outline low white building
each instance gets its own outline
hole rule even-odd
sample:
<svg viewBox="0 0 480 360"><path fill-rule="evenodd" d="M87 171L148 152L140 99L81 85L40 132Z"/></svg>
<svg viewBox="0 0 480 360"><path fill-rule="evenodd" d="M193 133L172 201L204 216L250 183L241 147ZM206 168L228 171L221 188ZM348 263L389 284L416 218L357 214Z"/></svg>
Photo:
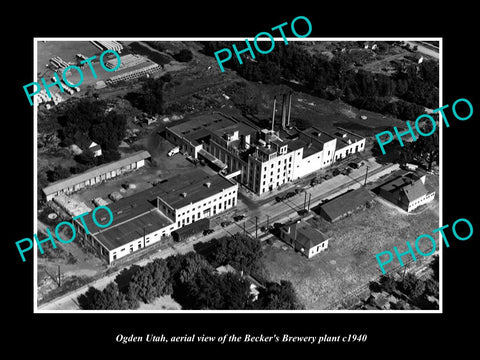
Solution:
<svg viewBox="0 0 480 360"><path fill-rule="evenodd" d="M138 169L144 166L145 160L151 157L150 152L142 150L134 153L131 155L114 162L94 167L80 174L54 182L49 185L42 190L48 202L56 196L60 194L70 194L80 190L88 186L92 186L125 173Z"/></svg>
<svg viewBox="0 0 480 360"><path fill-rule="evenodd" d="M319 253L328 249L329 238L324 234L304 221L300 220L294 220L283 225L280 229L280 239L295 249L295 250L300 252L308 258L312 257Z"/></svg>
<svg viewBox="0 0 480 360"><path fill-rule="evenodd" d="M236 206L237 200L238 184L219 175L210 176L200 169L195 170L181 175L108 205L113 214L113 222L106 228L98 227L91 217L85 217L86 225L90 233L86 234L80 219L75 220L75 225L79 237L83 243L97 251L109 264L134 252L158 242L163 238L169 236L176 230L200 220L213 216ZM103 220L99 214L96 220L101 224L106 224L109 220L107 215Z"/></svg>
<svg viewBox="0 0 480 360"><path fill-rule="evenodd" d="M235 177L238 181L258 195L265 194L285 184L332 165L337 161L357 152L364 151L366 139L352 132L339 127L333 135L314 126L301 130L289 125L290 113L290 107L285 99L282 109L282 122L275 127L273 119L271 129L261 128L249 120L238 115L231 116L218 112L196 116L189 121L166 128L166 139L180 147L181 153L186 153L195 158L204 158L208 162L227 173L239 173Z"/></svg>

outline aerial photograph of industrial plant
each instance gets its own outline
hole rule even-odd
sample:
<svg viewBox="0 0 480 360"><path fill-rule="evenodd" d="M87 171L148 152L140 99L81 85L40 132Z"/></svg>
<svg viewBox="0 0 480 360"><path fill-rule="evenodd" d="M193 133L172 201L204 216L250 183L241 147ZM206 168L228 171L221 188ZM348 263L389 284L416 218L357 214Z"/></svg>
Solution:
<svg viewBox="0 0 480 360"><path fill-rule="evenodd" d="M37 87L29 89L36 116L35 198L38 240L48 239L35 248L35 306L37 312L94 312L108 310L127 312L243 311L250 312L417 312L441 309L440 234L431 232L439 227L440 176L439 113L441 42L437 39L347 39L291 38L287 45L280 37L266 54L267 42L260 45L236 40L147 38L35 39Z"/></svg>

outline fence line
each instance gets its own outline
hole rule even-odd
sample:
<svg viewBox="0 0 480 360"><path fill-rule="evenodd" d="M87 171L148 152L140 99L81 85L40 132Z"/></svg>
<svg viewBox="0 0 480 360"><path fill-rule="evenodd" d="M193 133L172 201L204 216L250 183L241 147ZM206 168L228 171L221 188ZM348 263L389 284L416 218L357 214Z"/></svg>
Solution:
<svg viewBox="0 0 480 360"><path fill-rule="evenodd" d="M404 266L399 265L386 272L385 274L382 274L371 280L367 283L361 286L346 293L342 298L331 303L327 306L326 310L331 310L335 308L343 302L347 301L358 296L358 294L365 290L369 287L371 282L377 282L384 276L388 275L393 274L393 276L398 275L402 269L406 272L412 271L415 267L408 268L408 265L412 263L417 263L416 269L420 266L426 261L432 261L421 258L416 260L416 261L412 259L405 263L404 262ZM431 256L437 255L438 251L437 249ZM424 274L418 277L423 278L427 275ZM433 247L431 245L428 251L430 251Z"/></svg>

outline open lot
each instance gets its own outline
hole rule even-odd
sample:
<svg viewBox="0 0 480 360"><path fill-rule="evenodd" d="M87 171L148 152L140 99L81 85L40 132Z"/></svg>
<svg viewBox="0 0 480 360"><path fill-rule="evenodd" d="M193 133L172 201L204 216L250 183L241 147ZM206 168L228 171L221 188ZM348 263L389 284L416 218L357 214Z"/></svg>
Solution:
<svg viewBox="0 0 480 360"><path fill-rule="evenodd" d="M316 217L310 222L322 231L333 237L327 251L309 259L294 251L278 240L271 246L266 246L264 250L264 262L272 280L278 281L282 279L290 280L307 309L326 309L334 302L339 300L348 293L364 285L381 274L375 255L383 251L392 251L394 246L406 250L405 241L409 241L411 245L420 234L429 234L439 226L438 211L438 197L422 211L412 214L407 214L400 211L395 207L376 200L374 207L358 213L332 224ZM395 260L390 264L386 266L386 272L399 264ZM427 253L427 244L422 243L421 248ZM436 185L433 180L431 185L438 189L438 179Z"/></svg>
<svg viewBox="0 0 480 360"><path fill-rule="evenodd" d="M186 160L185 156L180 153L170 157L165 154L174 146L154 131L145 137L139 140L136 144L138 148L141 147L149 151L152 156L151 161L146 163L145 167L125 175L70 195L72 197L84 202L88 205L92 205L92 199L99 197L109 201L108 195L115 191L119 191L125 197L146 189L153 186L153 183L161 179L171 178L180 173L194 169L195 165ZM124 182L135 186L129 189L121 188ZM208 172L209 168L205 167L205 171Z"/></svg>

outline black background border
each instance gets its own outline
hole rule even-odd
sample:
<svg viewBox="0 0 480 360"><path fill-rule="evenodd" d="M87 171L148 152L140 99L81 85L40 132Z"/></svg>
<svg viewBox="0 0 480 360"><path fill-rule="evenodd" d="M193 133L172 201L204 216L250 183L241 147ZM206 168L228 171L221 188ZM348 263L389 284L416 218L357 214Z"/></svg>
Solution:
<svg viewBox="0 0 480 360"><path fill-rule="evenodd" d="M214 5L206 2L195 9L185 4L181 10L167 9L160 2L149 10L147 5L132 10L117 3L114 9L86 3L58 10L58 16L50 16L48 8L19 10L16 26L6 22L2 25L8 49L3 56L4 67L14 68L7 78L8 85L3 87L4 103L4 171L3 184L5 217L4 266L4 317L9 318L6 343L18 351L26 341L45 355L51 351L92 349L124 354L145 349L160 350L175 347L182 352L194 348L228 347L215 344L162 344L132 343L125 346L114 341L119 333L126 335L164 334L168 335L203 334L214 336L229 334L252 334L329 335L368 334L367 343L307 345L303 344L228 344L229 348L281 350L290 347L303 351L315 350L320 356L323 351L385 349L384 356L401 351L407 356L437 350L459 344L463 351L474 344L474 335L467 325L475 312L474 266L478 239L478 216L470 205L479 199L475 187L476 179L475 144L477 140L479 101L473 89L478 77L476 54L478 44L473 37L476 21L474 7L456 2L448 8L403 2L373 8L358 4L353 7L345 3L333 6L316 3L314 8L298 8L292 3L262 11L256 6L250 7L244 3ZM443 37L443 104L452 104L457 98L468 98L473 105L475 114L467 121L452 120L448 129L444 127L443 146L443 224L451 224L458 218L468 218L474 225L474 236L465 242L453 240L449 249L444 248L443 283L444 314L438 314L147 314L33 314L33 259L27 257L27 262L22 263L14 242L33 233L33 111L25 97L22 86L32 81L33 67L33 37L56 37L121 36L130 37L250 37L299 15L308 16L313 26L311 37Z"/></svg>

